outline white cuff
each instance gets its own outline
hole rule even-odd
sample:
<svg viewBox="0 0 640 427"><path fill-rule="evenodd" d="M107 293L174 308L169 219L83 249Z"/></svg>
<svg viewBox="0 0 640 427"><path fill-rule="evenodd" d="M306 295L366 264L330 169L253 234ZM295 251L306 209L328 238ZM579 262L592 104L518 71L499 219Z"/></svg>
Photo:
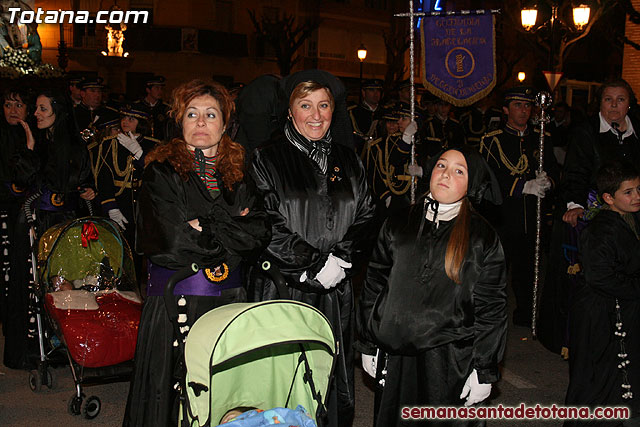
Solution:
<svg viewBox="0 0 640 427"><path fill-rule="evenodd" d="M571 201L567 203L567 210L576 209L574 208L579 208L583 209L585 208L581 205L573 202Z"/></svg>
<svg viewBox="0 0 640 427"><path fill-rule="evenodd" d="M302 283L306 281L307 279L307 272L305 272L307 271L303 272L299 279L299 282Z"/></svg>

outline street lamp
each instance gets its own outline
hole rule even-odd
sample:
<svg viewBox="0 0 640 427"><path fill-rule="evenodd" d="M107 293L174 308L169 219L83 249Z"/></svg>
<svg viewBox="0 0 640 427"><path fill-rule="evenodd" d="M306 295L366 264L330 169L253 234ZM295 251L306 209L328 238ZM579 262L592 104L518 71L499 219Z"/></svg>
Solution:
<svg viewBox="0 0 640 427"><path fill-rule="evenodd" d="M562 75L564 55L568 46L580 39L590 30L589 24L590 12L589 6L582 4L573 7L570 2L563 2L556 0L549 0L543 3L551 5L551 16L543 22L538 25L538 6L526 7L521 10L521 24L526 31L536 34L538 44L547 48L549 53L549 71L544 71L552 91ZM573 17L573 22L564 22L571 19L569 15ZM562 8L561 14L558 9Z"/></svg>
<svg viewBox="0 0 640 427"><path fill-rule="evenodd" d="M518 73L517 77L519 82L521 83L525 80L526 76L525 72L521 72L523 71L519 72Z"/></svg>
<svg viewBox="0 0 640 427"><path fill-rule="evenodd" d="M357 57L359 58L360 62L360 73L359 77L360 93L360 99L362 102L362 89L363 67L363 63L366 58L367 54L367 50L365 46L361 42L361 44L357 51Z"/></svg>

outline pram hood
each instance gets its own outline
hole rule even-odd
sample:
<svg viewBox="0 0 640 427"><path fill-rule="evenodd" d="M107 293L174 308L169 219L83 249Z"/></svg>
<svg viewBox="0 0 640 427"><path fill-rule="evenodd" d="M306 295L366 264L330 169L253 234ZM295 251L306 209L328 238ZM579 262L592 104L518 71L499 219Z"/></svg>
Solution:
<svg viewBox="0 0 640 427"><path fill-rule="evenodd" d="M68 221L54 226L45 231L38 242L38 251L39 277L38 286L40 291L56 291L51 280L55 277L61 277L70 282L75 282L73 287L78 288L85 283L104 287L117 288L123 291L132 291L137 293L134 270L131 251L114 223L107 219L96 217L86 217Z"/></svg>
<svg viewBox="0 0 640 427"><path fill-rule="evenodd" d="M227 411L240 406L263 408L305 406L314 418L318 405L312 394L309 384L304 381L305 363L299 363L303 348L311 370L316 391L325 403L336 352L336 343L332 328L326 317L318 310L306 304L294 301L275 300L256 303L242 303L230 304L210 311L195 322L187 336L185 351L187 395L190 415L199 422L191 425L208 425L215 426Z"/></svg>

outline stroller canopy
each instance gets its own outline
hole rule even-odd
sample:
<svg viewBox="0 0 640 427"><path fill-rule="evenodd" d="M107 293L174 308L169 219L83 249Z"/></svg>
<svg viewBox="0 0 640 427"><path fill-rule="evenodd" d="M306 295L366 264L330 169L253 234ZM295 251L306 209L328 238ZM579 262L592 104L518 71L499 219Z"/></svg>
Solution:
<svg viewBox="0 0 640 427"><path fill-rule="evenodd" d="M38 260L41 279L39 285L48 288L52 278L56 276L63 277L70 282L91 277L102 280L110 279L112 287L117 287L123 290L135 290L134 284L135 276L131 252L126 242L112 222L106 219L95 217L88 217L69 221L53 226L43 234L38 243Z"/></svg>
<svg viewBox="0 0 640 427"><path fill-rule="evenodd" d="M187 337L185 349L187 395L191 418L198 421L196 425L217 425L227 411L242 406L268 409L280 406L293 409L298 405L305 406L314 418L318 405L312 393L310 384L304 378L306 370L301 355L306 355L316 392L325 404L335 357L336 346L333 331L326 317L315 308L301 302L277 300L254 303L244 303L230 304L210 311L195 322Z"/></svg>

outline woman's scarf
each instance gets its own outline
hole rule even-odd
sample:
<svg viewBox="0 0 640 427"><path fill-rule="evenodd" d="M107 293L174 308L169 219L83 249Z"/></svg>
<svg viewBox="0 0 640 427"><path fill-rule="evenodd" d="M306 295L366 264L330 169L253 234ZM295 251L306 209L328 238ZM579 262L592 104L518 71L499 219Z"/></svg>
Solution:
<svg viewBox="0 0 640 427"><path fill-rule="evenodd" d="M297 131L291 120L288 120L285 124L284 132L287 139L297 148L306 155L318 165L325 175L327 171L328 157L331 151L331 143L332 139L329 129L324 137L319 140L311 141L306 138Z"/></svg>
<svg viewBox="0 0 640 427"><path fill-rule="evenodd" d="M432 222L435 222L437 227L440 221L448 221L456 217L459 213L463 198L454 203L448 204L440 203L433 199L430 192L426 197L426 219Z"/></svg>

